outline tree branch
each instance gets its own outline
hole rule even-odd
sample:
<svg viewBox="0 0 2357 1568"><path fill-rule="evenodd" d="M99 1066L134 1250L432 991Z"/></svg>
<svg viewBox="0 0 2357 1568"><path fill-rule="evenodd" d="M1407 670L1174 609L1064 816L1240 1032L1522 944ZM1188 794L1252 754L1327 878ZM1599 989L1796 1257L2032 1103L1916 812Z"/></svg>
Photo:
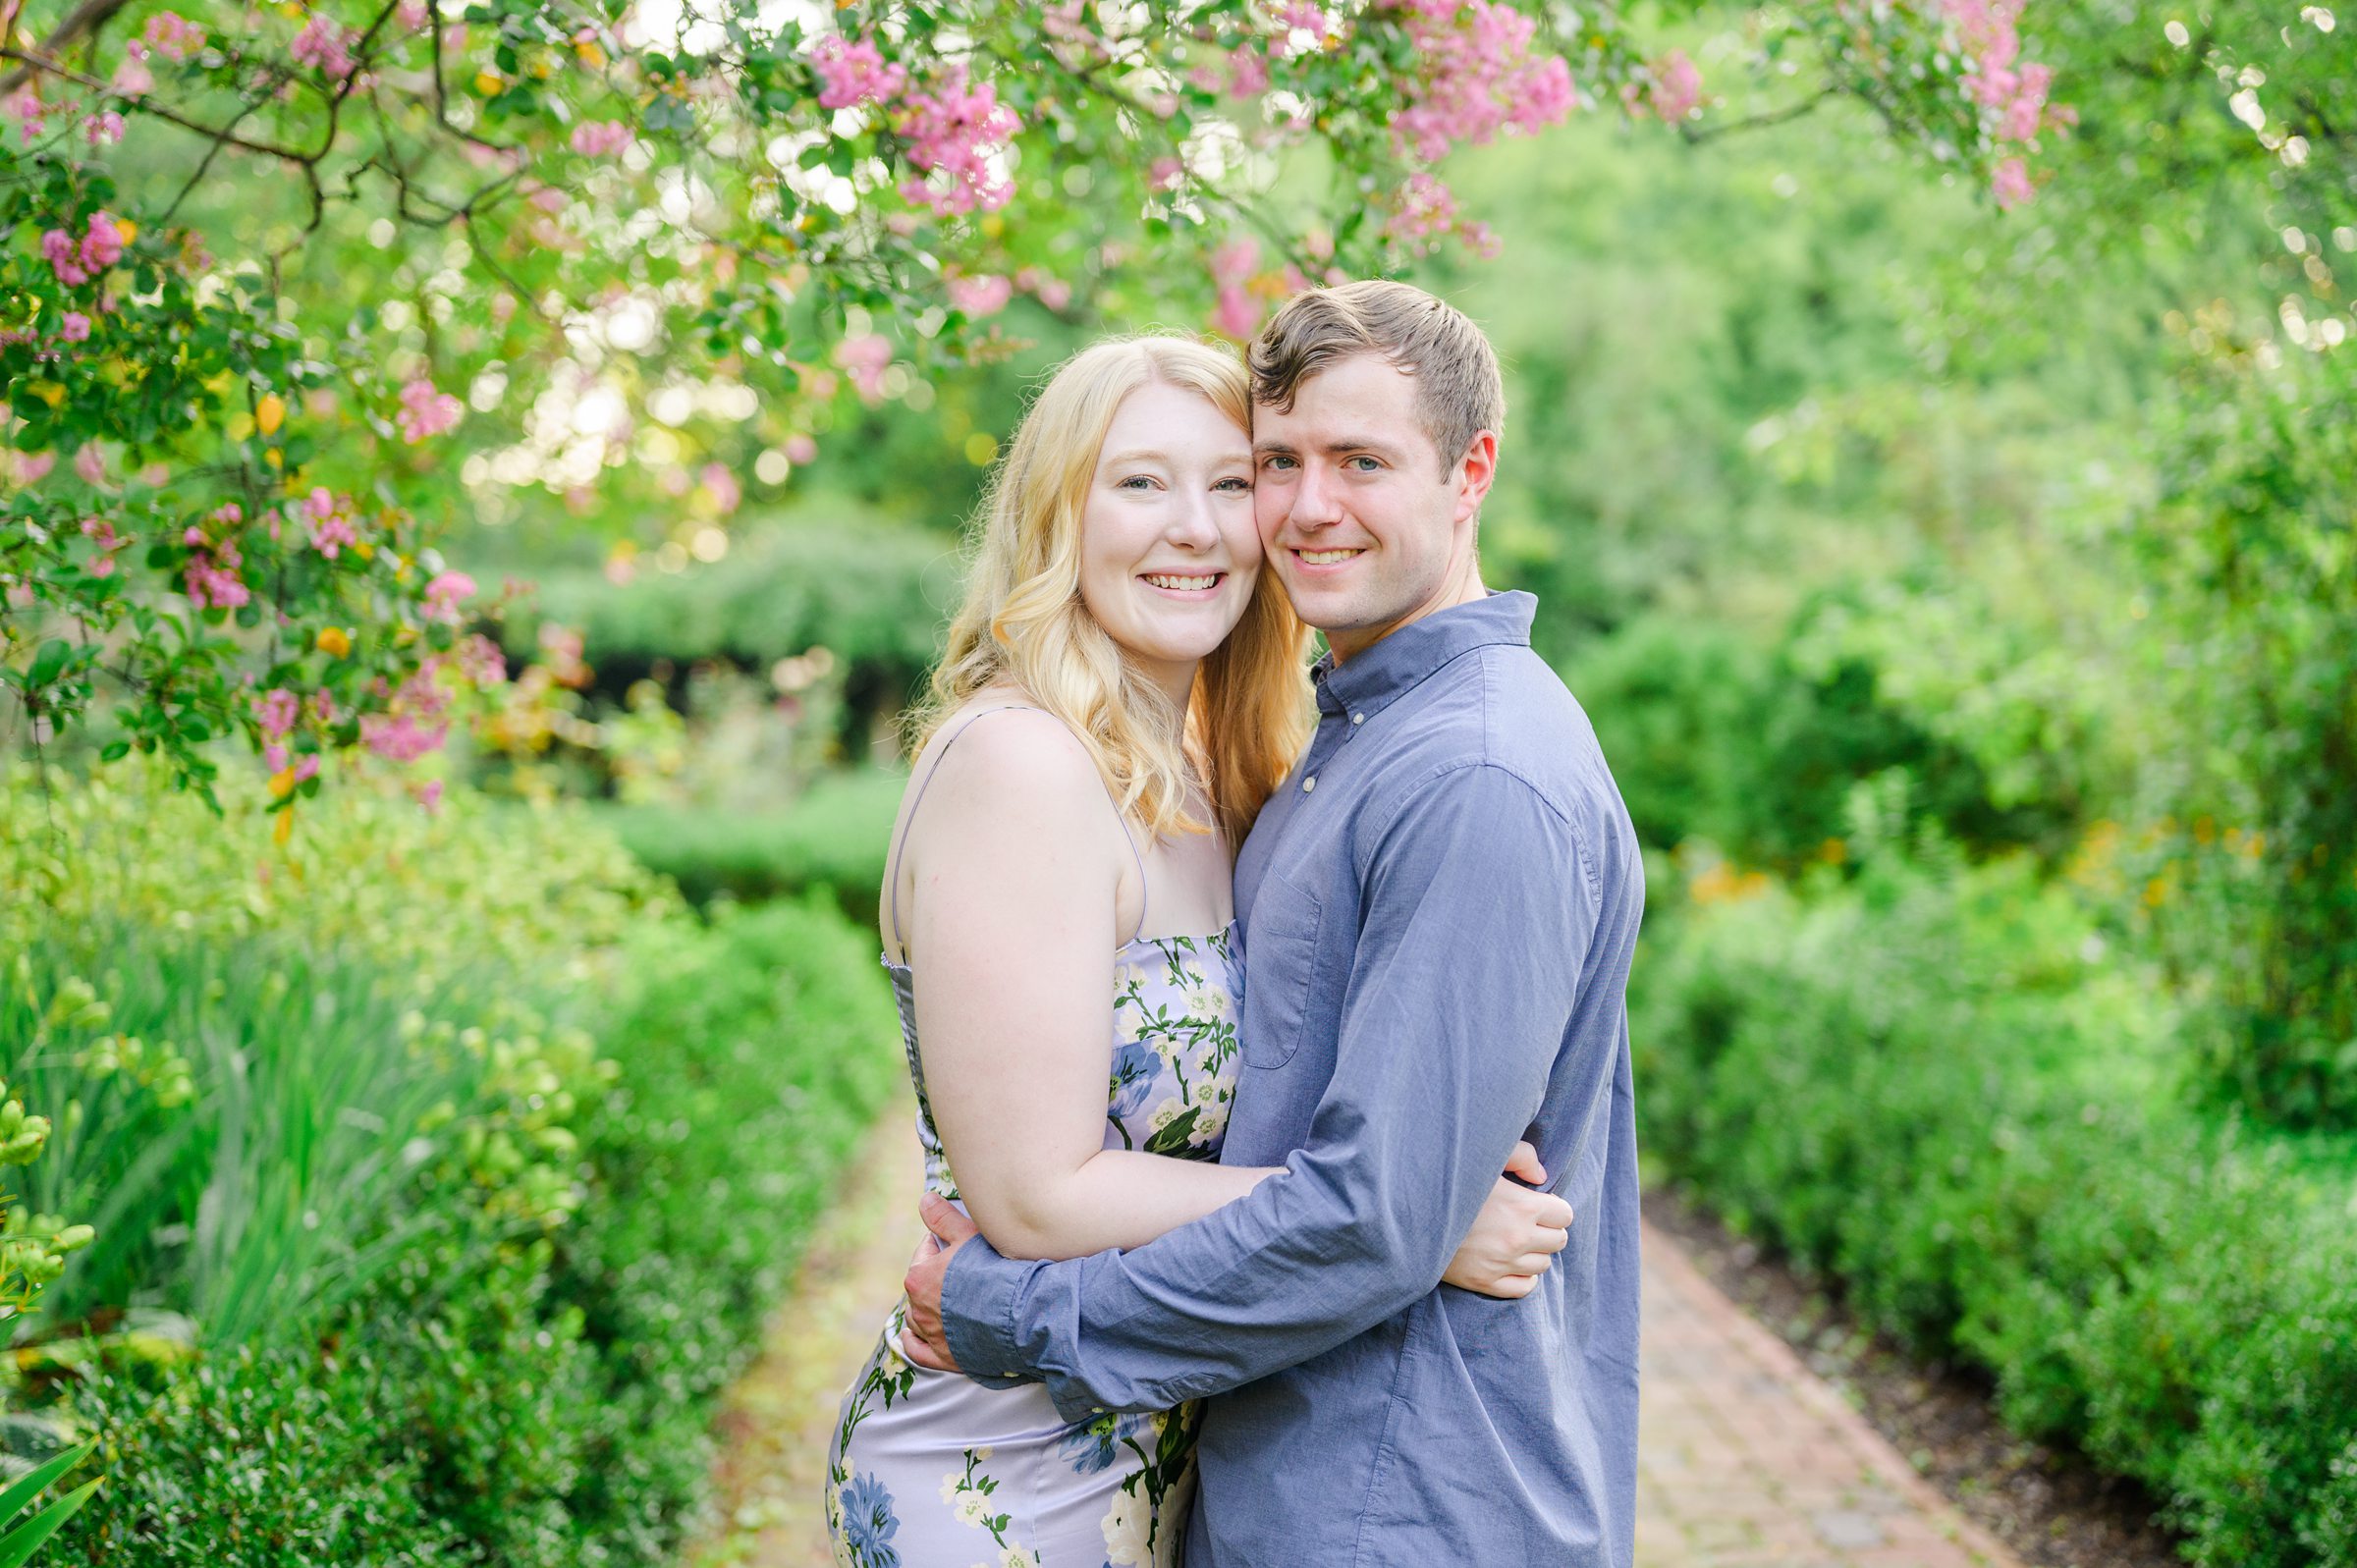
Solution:
<svg viewBox="0 0 2357 1568"><path fill-rule="evenodd" d="M35 56L53 58L83 35L102 25L126 4L129 0L82 0L33 50ZM26 62L0 79L0 95L15 91L37 70L43 68L37 60L12 53L10 57Z"/></svg>

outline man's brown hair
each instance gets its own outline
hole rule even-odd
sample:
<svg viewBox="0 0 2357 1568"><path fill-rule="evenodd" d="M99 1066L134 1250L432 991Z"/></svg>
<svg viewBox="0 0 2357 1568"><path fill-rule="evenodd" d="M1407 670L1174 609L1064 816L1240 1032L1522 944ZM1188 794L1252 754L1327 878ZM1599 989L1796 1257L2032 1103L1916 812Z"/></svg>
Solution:
<svg viewBox="0 0 2357 1568"><path fill-rule="evenodd" d="M1478 431L1501 431L1505 413L1503 382L1496 354L1481 329L1446 301L1408 284L1368 279L1305 292L1287 302L1251 345L1248 353L1254 403L1289 412L1302 382L1345 358L1373 352L1416 379L1414 412L1438 452L1444 475L1457 463Z"/></svg>

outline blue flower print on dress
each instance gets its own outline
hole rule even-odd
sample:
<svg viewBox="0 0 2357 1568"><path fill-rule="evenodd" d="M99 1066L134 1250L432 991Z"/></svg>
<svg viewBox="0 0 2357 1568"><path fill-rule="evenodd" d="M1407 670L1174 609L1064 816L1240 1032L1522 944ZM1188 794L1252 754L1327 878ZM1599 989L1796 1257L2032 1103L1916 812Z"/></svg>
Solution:
<svg viewBox="0 0 2357 1568"><path fill-rule="evenodd" d="M1094 1474L1110 1469L1121 1455L1119 1439L1119 1416L1108 1414L1071 1427L1058 1441L1059 1452L1081 1474Z"/></svg>
<svg viewBox="0 0 2357 1568"><path fill-rule="evenodd" d="M899 1529L890 1492L874 1475L858 1477L844 1487L842 1496L843 1538L854 1568L900 1568L900 1553L889 1541Z"/></svg>
<svg viewBox="0 0 2357 1568"><path fill-rule="evenodd" d="M1113 1054L1108 1112L1113 1119L1133 1117L1142 1109L1152 1091L1161 1061L1149 1044L1133 1041L1122 1045Z"/></svg>

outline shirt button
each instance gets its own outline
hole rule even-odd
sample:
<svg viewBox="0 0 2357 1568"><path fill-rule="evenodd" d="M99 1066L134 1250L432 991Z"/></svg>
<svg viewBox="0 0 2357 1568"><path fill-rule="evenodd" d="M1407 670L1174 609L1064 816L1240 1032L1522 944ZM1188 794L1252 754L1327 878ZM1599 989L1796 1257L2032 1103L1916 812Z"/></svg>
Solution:
<svg viewBox="0 0 2357 1568"><path fill-rule="evenodd" d="M1316 776L1312 775L1305 778L1301 786L1302 792L1307 793L1313 790L1316 781Z"/></svg>
<svg viewBox="0 0 2357 1568"><path fill-rule="evenodd" d="M1352 714L1350 722L1354 727L1365 723L1365 714L1362 712Z"/></svg>

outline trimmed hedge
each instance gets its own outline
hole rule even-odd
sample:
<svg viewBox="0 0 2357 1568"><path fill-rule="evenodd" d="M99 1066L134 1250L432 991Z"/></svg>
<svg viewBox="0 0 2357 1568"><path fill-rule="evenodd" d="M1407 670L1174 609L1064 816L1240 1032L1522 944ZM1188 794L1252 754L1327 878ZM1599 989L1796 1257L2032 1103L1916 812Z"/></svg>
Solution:
<svg viewBox="0 0 2357 1568"><path fill-rule="evenodd" d="M654 912L630 934L594 1035L614 1076L571 1116L583 1193L572 1219L486 1247L479 1226L438 1225L402 1238L398 1260L316 1333L177 1361L118 1353L57 1387L47 1419L104 1432L107 1484L51 1546L52 1558L127 1568L489 1563L520 1565L640 1564L668 1559L704 1496L715 1397L743 1365L840 1166L901 1070L897 1028L869 935L816 900L721 913L711 925Z"/></svg>
<svg viewBox="0 0 2357 1568"><path fill-rule="evenodd" d="M855 924L873 925L885 875L890 834L907 778L899 772L863 770L820 777L788 810L772 813L725 813L660 806L602 806L595 814L646 868L674 879L684 895L700 905L725 895L747 903L816 892L831 897Z"/></svg>
<svg viewBox="0 0 2357 1568"><path fill-rule="evenodd" d="M1842 1286L1856 1311L1923 1352L1960 1355L1995 1374L2001 1415L2019 1432L2075 1445L2105 1467L2139 1478L2164 1497L2197 1563L2243 1568L2350 1568L2357 1563L2357 1239L2347 1218L2357 1186L2357 1144L2283 1141L2191 1108L2189 1052L2156 977L2118 962L2075 896L2018 864L1968 868L1877 855L1849 887L1822 875L1801 895L1773 884L1740 900L1656 911L1631 994L1646 1152L1707 1205Z"/></svg>

